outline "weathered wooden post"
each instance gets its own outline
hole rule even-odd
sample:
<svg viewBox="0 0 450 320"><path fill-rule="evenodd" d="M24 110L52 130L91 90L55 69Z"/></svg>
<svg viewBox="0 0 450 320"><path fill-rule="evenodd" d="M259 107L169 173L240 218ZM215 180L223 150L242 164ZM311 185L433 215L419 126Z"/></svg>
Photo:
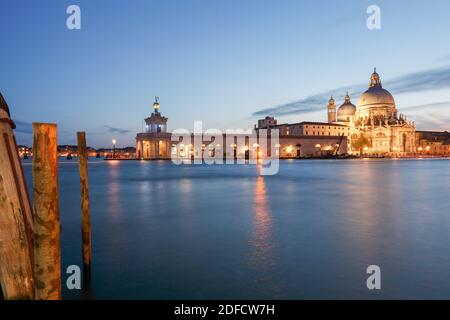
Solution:
<svg viewBox="0 0 450 320"><path fill-rule="evenodd" d="M34 258L35 298L41 300L56 300L61 299L61 265L60 242L60 221L59 210L58 177L57 134L57 126L53 124L33 123L33 155L32 166L33 184L34 230L35 234L34 243Z"/></svg>
<svg viewBox="0 0 450 320"><path fill-rule="evenodd" d="M90 208L88 186L88 158L85 132L77 132L78 148L78 158L80 178L81 203L82 219L82 243L83 265L83 272L85 281L90 279L91 253L91 235L90 212Z"/></svg>
<svg viewBox="0 0 450 320"><path fill-rule="evenodd" d="M10 117L8 106L0 92L0 285L5 299L34 299L33 260L33 229L31 208L26 183L18 154L16 142L13 132L15 126Z"/></svg>

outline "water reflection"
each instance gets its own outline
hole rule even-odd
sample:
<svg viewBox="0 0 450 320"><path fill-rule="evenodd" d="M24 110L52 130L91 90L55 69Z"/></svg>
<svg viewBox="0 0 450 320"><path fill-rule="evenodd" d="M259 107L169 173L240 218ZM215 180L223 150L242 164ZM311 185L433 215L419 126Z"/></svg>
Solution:
<svg viewBox="0 0 450 320"><path fill-rule="evenodd" d="M247 166L212 167L207 166L175 167L170 163L101 161L89 167L93 248L92 292L83 297L127 299L228 299L336 299L411 298L416 299L449 298L450 230L448 187L450 179L450 160L402 161L372 160L300 161L282 162L277 176L254 176L255 171ZM63 230L61 248L63 265L81 264L81 245L79 197L79 177L76 161L60 166L61 215ZM366 289L366 267L377 263L382 269L382 291L375 293ZM64 298L79 298L79 294L64 288ZM31 187L31 165L25 165L25 174Z"/></svg>
<svg viewBox="0 0 450 320"><path fill-rule="evenodd" d="M254 215L252 223L253 223L253 231L249 243L251 251L250 256L250 264L255 273L254 276L255 276L254 280L261 285L271 285L272 281L271 273L271 268L273 265L273 257L272 252L273 248L272 229L272 217L268 203L266 186L265 181L263 176L259 176L256 181L253 202L253 209Z"/></svg>
<svg viewBox="0 0 450 320"><path fill-rule="evenodd" d="M119 161L115 160L111 160L113 161L108 161L108 165L107 170L108 168L107 184L106 189L107 187L107 212L111 214L114 217L118 217L122 215L121 201L120 178L119 180L120 165Z"/></svg>
<svg viewBox="0 0 450 320"><path fill-rule="evenodd" d="M405 196L406 187L397 161L390 161L388 166L381 160L363 162L353 170L343 173L339 201L335 204L336 212L340 213L343 223L339 223L340 236L336 243L339 248L340 255L347 265L357 266L363 271L369 264L386 265L386 256L390 262L395 260L395 266L390 268L407 268L399 257L399 249L396 241L385 242L385 238L398 239L402 236L402 228L404 220L410 218L401 215L408 200ZM352 277L350 269L343 269L342 274L349 272L348 277ZM363 281L362 275L358 281Z"/></svg>

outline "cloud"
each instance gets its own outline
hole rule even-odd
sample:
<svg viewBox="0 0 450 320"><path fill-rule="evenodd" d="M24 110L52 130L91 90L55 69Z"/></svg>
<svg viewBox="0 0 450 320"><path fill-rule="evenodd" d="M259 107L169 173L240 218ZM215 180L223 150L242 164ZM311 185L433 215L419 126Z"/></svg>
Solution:
<svg viewBox="0 0 450 320"><path fill-rule="evenodd" d="M446 62L450 61L450 54L446 55L440 58L439 61L448 61Z"/></svg>
<svg viewBox="0 0 450 320"><path fill-rule="evenodd" d="M434 109L445 108L449 108L450 106L450 101L445 101L447 102L441 102L426 104L417 105L413 106L406 107L401 109L402 112L408 110L406 111L415 110L424 110L433 108Z"/></svg>
<svg viewBox="0 0 450 320"><path fill-rule="evenodd" d="M358 93L359 94L367 89L367 85L361 85L359 86L351 86L338 88L328 91L309 96L303 99L283 104L273 107L263 109L252 114L254 116L276 115L278 116L307 113L319 110L324 109L328 102L328 100L332 95L337 102L343 100L347 90L351 96Z"/></svg>
<svg viewBox="0 0 450 320"><path fill-rule="evenodd" d="M112 133L125 134L131 132L131 130L118 128L113 127L105 125L103 126L108 129L108 132Z"/></svg>
<svg viewBox="0 0 450 320"><path fill-rule="evenodd" d="M14 120L14 122L16 125L16 127L15 132L28 134L32 134L32 124L30 123L19 120Z"/></svg>
<svg viewBox="0 0 450 320"><path fill-rule="evenodd" d="M428 113L424 115L415 115L414 118L415 119L415 123L420 125L416 125L416 130L422 130L443 131L450 131L449 128L448 124L450 123L450 117L446 117L441 115L437 115L433 113Z"/></svg>
<svg viewBox="0 0 450 320"><path fill-rule="evenodd" d="M253 116L262 116L269 115L280 116L307 113L324 109L330 96L334 94L335 101L342 101L347 90L351 96L355 94L360 94L367 89L367 84L360 84L351 86L343 87L312 95L305 98L276 106L262 109L253 113ZM450 87L450 66L446 66L408 74L389 81L383 82L383 86L389 89L392 94L396 94L441 89Z"/></svg>
<svg viewBox="0 0 450 320"><path fill-rule="evenodd" d="M401 110L402 113L406 111L415 111L419 110L424 112L416 113L414 115L414 121L416 124L416 129L419 130L449 131L450 118L441 112L440 113L440 109L450 109L450 101L445 101L441 102L437 102L433 103L416 105L403 108Z"/></svg>

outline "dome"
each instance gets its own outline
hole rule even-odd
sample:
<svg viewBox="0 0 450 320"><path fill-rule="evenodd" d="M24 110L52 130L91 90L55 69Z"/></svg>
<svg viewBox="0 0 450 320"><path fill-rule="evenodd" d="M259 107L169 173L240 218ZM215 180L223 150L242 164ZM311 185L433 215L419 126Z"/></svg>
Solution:
<svg viewBox="0 0 450 320"><path fill-rule="evenodd" d="M369 89L364 92L359 99L357 106L359 107L372 106L389 106L395 107L395 102L392 94L388 91L382 88L380 77L375 68L375 69L371 76L369 84Z"/></svg>
<svg viewBox="0 0 450 320"><path fill-rule="evenodd" d="M347 119L348 116L352 116L355 114L356 110L356 106L352 104L350 100L350 97L347 92L347 94L345 97L345 101L338 109L338 118L341 117L345 117L344 120L348 120Z"/></svg>
<svg viewBox="0 0 450 320"><path fill-rule="evenodd" d="M355 114L356 110L356 106L350 103L351 104L344 104L339 107L338 112L338 116L352 116Z"/></svg>
<svg viewBox="0 0 450 320"><path fill-rule="evenodd" d="M363 93L359 99L357 106L359 107L375 105L395 106L395 102L392 94L388 91L382 88L380 83L380 86L375 86L371 87Z"/></svg>

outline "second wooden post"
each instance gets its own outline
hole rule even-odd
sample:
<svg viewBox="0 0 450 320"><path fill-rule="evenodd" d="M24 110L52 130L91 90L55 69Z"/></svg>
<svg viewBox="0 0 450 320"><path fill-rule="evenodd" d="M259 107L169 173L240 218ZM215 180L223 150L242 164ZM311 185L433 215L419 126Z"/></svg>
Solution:
<svg viewBox="0 0 450 320"><path fill-rule="evenodd" d="M88 158L85 132L77 132L78 148L78 158L80 178L81 203L82 219L82 243L83 265L84 276L85 280L90 280L91 252L91 235L90 212L90 208L88 186Z"/></svg>
<svg viewBox="0 0 450 320"><path fill-rule="evenodd" d="M33 186L34 228L35 233L34 244L34 254L35 298L39 300L56 300L61 299L61 263L60 240L60 219L59 210L58 177L57 134L57 127L55 124L33 123L33 155L32 164Z"/></svg>

